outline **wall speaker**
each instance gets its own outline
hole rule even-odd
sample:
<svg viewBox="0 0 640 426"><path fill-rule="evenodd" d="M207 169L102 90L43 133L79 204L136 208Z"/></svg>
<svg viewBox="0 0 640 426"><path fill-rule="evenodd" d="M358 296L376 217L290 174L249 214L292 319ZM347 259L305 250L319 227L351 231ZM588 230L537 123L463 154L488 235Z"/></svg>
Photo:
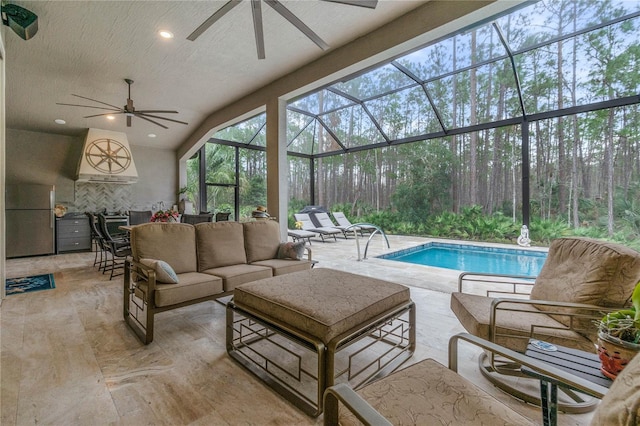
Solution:
<svg viewBox="0 0 640 426"><path fill-rule="evenodd" d="M13 4L1 5L1 12L3 24L8 26L24 40L28 40L36 34L38 30L38 24L37 15L26 9Z"/></svg>

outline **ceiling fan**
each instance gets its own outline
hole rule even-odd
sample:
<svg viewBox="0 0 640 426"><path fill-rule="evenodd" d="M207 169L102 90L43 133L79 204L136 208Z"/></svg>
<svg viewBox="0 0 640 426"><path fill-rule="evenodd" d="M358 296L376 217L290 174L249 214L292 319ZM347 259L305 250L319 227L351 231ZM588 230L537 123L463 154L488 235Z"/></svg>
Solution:
<svg viewBox="0 0 640 426"><path fill-rule="evenodd" d="M152 119L158 119L188 125L188 123L181 121L159 116L154 114L160 113L165 114L177 114L179 111L163 110L136 110L133 105L133 101L131 98L131 85L134 81L130 79L123 79L128 85L128 94L127 103L124 107L120 107L86 97L74 94L71 95L73 96L101 104L108 107L62 103L57 103L57 105L75 106L80 107L100 109L110 111L110 112L86 116L84 118L121 114L125 114L127 119L126 121L127 127L131 127L131 118L134 116L145 120L157 125L165 129L168 129L168 127Z"/></svg>
<svg viewBox="0 0 640 426"><path fill-rule="evenodd" d="M250 0L251 2L254 27L258 59L265 59L265 53L261 6L262 1L267 4L304 34L324 51L330 47L314 31L305 24L278 0ZM217 21L239 4L243 0L231 0L215 12L187 37L188 40L194 41ZM332 2L375 9L379 0L322 0Z"/></svg>

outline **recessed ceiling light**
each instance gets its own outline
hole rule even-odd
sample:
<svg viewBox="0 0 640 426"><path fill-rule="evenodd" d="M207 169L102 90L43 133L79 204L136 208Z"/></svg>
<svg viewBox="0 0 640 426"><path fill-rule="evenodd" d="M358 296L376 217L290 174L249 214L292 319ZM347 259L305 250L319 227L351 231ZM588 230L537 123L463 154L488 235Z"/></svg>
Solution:
<svg viewBox="0 0 640 426"><path fill-rule="evenodd" d="M56 119L53 121L57 124L63 125L66 124L66 121L62 119Z"/></svg>
<svg viewBox="0 0 640 426"><path fill-rule="evenodd" d="M148 134L148 137L153 138L157 137L156 136L156 134L152 133Z"/></svg>
<svg viewBox="0 0 640 426"><path fill-rule="evenodd" d="M112 115L108 115L105 117L109 120L114 120L115 118L116 117Z"/></svg>
<svg viewBox="0 0 640 426"><path fill-rule="evenodd" d="M164 30L160 30L162 31L159 31L159 35L163 38L167 39L171 39L175 37L174 36L172 32Z"/></svg>

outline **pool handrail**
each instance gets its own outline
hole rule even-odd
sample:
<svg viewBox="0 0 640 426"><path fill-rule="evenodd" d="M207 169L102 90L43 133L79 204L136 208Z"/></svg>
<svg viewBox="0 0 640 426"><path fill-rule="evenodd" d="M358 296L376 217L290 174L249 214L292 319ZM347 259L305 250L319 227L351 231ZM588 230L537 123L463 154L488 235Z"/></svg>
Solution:
<svg viewBox="0 0 640 426"><path fill-rule="evenodd" d="M390 244L388 239L385 233L381 228L374 224L362 222L359 222L346 227L344 230L346 235L347 230L353 229L356 242L357 249L358 255L358 261L365 260L367 257L367 253L370 242L373 236L377 233L381 233L385 240L387 245L387 248L390 249ZM359 226L363 226L372 227L376 229L370 233L365 249L363 258L361 258L360 253L360 246L358 237L357 232Z"/></svg>

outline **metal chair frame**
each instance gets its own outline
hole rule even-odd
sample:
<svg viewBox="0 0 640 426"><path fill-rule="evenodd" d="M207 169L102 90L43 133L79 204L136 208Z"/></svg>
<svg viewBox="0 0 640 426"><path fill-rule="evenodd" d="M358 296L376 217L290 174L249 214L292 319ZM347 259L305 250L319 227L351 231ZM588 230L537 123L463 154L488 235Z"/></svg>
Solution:
<svg viewBox="0 0 640 426"><path fill-rule="evenodd" d="M110 280L124 273L125 262L131 255L130 243L128 239L114 239L110 234L106 225L106 219L103 214L99 214L98 217L99 228L102 233L107 253L111 255L110 259L107 258L105 266L103 270L103 275L108 270L110 273ZM119 274L114 272L119 269L123 269ZM120 261L116 259L121 259Z"/></svg>

